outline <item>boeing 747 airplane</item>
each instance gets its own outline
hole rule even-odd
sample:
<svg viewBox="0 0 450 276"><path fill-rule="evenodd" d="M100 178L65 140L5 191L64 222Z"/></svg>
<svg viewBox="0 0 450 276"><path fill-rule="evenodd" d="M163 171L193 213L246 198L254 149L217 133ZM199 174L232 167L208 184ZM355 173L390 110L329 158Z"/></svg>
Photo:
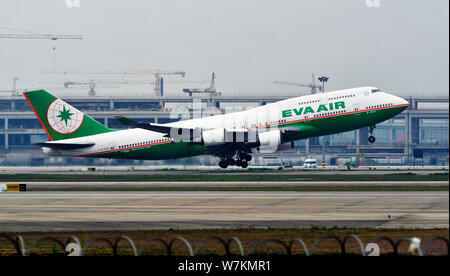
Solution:
<svg viewBox="0 0 450 276"><path fill-rule="evenodd" d="M375 143L373 132L376 125L397 115L409 107L406 100L373 87L362 87L297 97L238 112L180 121L166 124L146 123L139 122L120 116L115 118L130 128L123 130L117 130L108 128L67 103L44 90L24 92L25 97L48 135L50 141L35 144L43 149L45 154L57 156L151 160L176 159L200 155L212 155L220 158L219 167L224 168L235 165L246 169L254 151L273 152L293 149L293 141L369 127L369 143Z"/></svg>

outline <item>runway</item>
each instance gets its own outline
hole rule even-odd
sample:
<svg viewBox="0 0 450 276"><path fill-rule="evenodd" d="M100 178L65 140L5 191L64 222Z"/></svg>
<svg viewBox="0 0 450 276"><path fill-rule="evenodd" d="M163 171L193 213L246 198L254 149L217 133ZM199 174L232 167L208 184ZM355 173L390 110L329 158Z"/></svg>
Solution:
<svg viewBox="0 0 450 276"><path fill-rule="evenodd" d="M444 192L46 192L0 193L0 232L46 231L169 229L238 228L260 227L285 228L330 227L336 226L340 227L423 228L449 228L449 192ZM386 218L391 213L391 219Z"/></svg>
<svg viewBox="0 0 450 276"><path fill-rule="evenodd" d="M87 189L131 189L154 188L181 188L185 187L204 188L218 187L223 188L230 187L295 187L318 186L378 186L449 186L449 181L444 181L362 181L302 181L247 181L243 182L231 181L212 182L204 181L198 181L194 182L190 181L164 182L157 181L153 182L147 182L143 181L137 182L115 182L111 181L103 182L70 182L66 181L62 182L49 182L23 181L21 182L7 182L11 184L27 184L27 189L51 189L55 190L76 189L80 190Z"/></svg>

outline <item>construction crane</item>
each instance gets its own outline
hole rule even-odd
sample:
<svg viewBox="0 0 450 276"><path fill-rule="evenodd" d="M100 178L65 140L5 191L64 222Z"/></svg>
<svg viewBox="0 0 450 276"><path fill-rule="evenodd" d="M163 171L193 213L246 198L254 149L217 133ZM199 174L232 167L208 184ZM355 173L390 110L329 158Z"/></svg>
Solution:
<svg viewBox="0 0 450 276"><path fill-rule="evenodd" d="M185 76L185 72L183 71L174 71L170 72L170 71L150 70L135 70L133 71L125 72L125 74L153 74L155 78L155 85L154 87L155 95L158 96L162 97L164 93L164 84L163 86L164 79L160 76L163 75L179 75L184 78Z"/></svg>
<svg viewBox="0 0 450 276"><path fill-rule="evenodd" d="M64 87L67 88L70 86L88 86L89 88L89 96L95 96L95 88L97 84L102 85L129 85L127 84L135 85L148 84L152 85L156 83L154 81L144 80L125 80L103 79L90 79L92 80L84 81L70 81L64 82Z"/></svg>
<svg viewBox="0 0 450 276"><path fill-rule="evenodd" d="M140 80L134 81L130 81L135 83L118 83L121 84L154 84L154 91L156 96L161 97L164 95L164 80L160 75L179 75L184 78L186 74L184 71L167 71L156 69L137 69L139 70L117 71L103 71L95 72L97 71L87 72L46 72L49 73L78 74L101 75L154 75L155 80L151 82L145 81L142 83L136 83ZM115 80L109 80L113 82Z"/></svg>
<svg viewBox="0 0 450 276"><path fill-rule="evenodd" d="M0 90L0 93L11 93L12 96L18 96L19 94L17 90L17 87L16 86L18 78L16 77L13 78L13 82L12 89L10 90Z"/></svg>
<svg viewBox="0 0 450 276"><path fill-rule="evenodd" d="M54 34L42 34L34 32L27 31L16 29L10 28L0 27L0 29L11 31L20 32L22 32L22 34L1 34L0 32L0 39L47 39L55 41L61 39L82 39L82 35L70 35L64 34L60 35ZM56 47L54 46L52 47L53 51L53 70L55 70L55 53Z"/></svg>
<svg viewBox="0 0 450 276"><path fill-rule="evenodd" d="M204 89L200 89L196 88L197 89L184 88L183 91L184 93L188 93L190 97L191 96L194 94L199 94L206 93L210 95L210 97L220 95L221 93L216 91L215 82L216 75L213 71L211 78L210 85L209 87Z"/></svg>
<svg viewBox="0 0 450 276"><path fill-rule="evenodd" d="M53 34L41 34L39 33L10 28L0 27L0 29L10 30L18 32L22 32L25 34L0 34L0 38L19 39L48 39L52 40L65 39L82 39L82 35L69 35L65 34L61 35Z"/></svg>
<svg viewBox="0 0 450 276"><path fill-rule="evenodd" d="M95 96L95 87L98 85L113 87L107 85L155 85L156 83L155 81L147 80L131 80L109 79L90 79L92 80L80 81L68 81L64 82L64 87L68 88L70 86L85 86L89 87L89 95L91 96ZM189 81L184 81L180 82L173 80L168 83L186 83ZM190 82L194 83L203 82L205 81L190 81Z"/></svg>
<svg viewBox="0 0 450 276"><path fill-rule="evenodd" d="M82 35L64 35L46 34L0 34L0 38L6 38L25 39L48 39L52 40L65 39L82 39Z"/></svg>
<svg viewBox="0 0 450 276"><path fill-rule="evenodd" d="M303 83L292 82L286 81L274 81L275 84L279 84L286 85L303 87L307 87L311 88L311 94L316 94L316 91L323 91L323 87L320 85L316 85L315 82L315 78L313 73L312 76L312 83L307 84Z"/></svg>
<svg viewBox="0 0 450 276"><path fill-rule="evenodd" d="M11 93L11 96L15 97L16 96L21 96L20 92L23 92L37 90L41 89L56 90L60 90L64 89L65 90L66 88L62 86L57 86L53 87L49 86L41 87L35 87L17 88L17 81L20 79L14 76L13 81L12 89L4 90L0 90L0 93Z"/></svg>

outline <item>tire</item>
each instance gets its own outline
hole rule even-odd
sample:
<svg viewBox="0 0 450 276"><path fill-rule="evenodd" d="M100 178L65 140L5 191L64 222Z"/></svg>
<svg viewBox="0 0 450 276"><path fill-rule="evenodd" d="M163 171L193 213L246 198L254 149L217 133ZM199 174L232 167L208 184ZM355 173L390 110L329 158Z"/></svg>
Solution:
<svg viewBox="0 0 450 276"><path fill-rule="evenodd" d="M235 160L231 158L232 159L229 159L227 160L229 165L232 166L234 166L236 162L236 160Z"/></svg>
<svg viewBox="0 0 450 276"><path fill-rule="evenodd" d="M246 161L249 162L252 160L252 156L250 155L246 155L245 158Z"/></svg>
<svg viewBox="0 0 450 276"><path fill-rule="evenodd" d="M219 166L224 169L226 169L228 167L228 163L224 160L222 160L219 162Z"/></svg>
<svg viewBox="0 0 450 276"><path fill-rule="evenodd" d="M245 169L246 168L248 167L248 162L242 162L241 165L241 167Z"/></svg>
<svg viewBox="0 0 450 276"><path fill-rule="evenodd" d="M369 136L368 139L369 143L374 143L376 140L377 139L373 136Z"/></svg>
<svg viewBox="0 0 450 276"><path fill-rule="evenodd" d="M238 167L242 165L242 161L238 159L238 160L235 161L235 166L239 166Z"/></svg>

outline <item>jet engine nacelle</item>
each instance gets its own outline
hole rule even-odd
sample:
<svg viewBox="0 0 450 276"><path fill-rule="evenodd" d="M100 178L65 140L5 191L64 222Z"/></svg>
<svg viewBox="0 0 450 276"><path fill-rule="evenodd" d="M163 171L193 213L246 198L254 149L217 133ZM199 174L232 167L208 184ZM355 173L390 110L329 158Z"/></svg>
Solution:
<svg viewBox="0 0 450 276"><path fill-rule="evenodd" d="M249 139L249 135L248 130L244 129L232 129L218 128L215 129L203 131L201 136L203 144L206 146L211 146L220 145L225 143L229 143L233 142L238 143L246 143Z"/></svg>
<svg viewBox="0 0 450 276"><path fill-rule="evenodd" d="M226 132L224 128L216 128L218 129L207 130L202 132L202 140L204 145L209 146L224 144L225 142L226 135L225 134Z"/></svg>
<svg viewBox="0 0 450 276"><path fill-rule="evenodd" d="M272 152L291 150L295 147L293 142L283 143L282 134L281 130L274 130L272 131L258 133L258 138L259 146L258 150L262 153L274 153Z"/></svg>

